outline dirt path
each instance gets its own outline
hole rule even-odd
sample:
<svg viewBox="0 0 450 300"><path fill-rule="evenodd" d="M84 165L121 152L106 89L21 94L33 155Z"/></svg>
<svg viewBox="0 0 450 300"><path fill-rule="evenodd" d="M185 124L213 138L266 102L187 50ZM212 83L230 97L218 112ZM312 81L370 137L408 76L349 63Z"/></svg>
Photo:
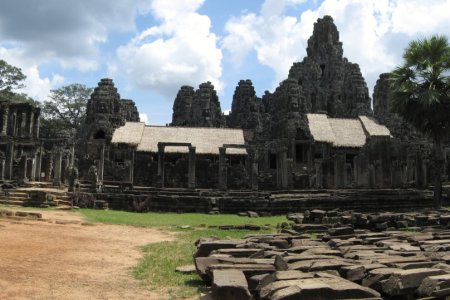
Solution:
<svg viewBox="0 0 450 300"><path fill-rule="evenodd" d="M5 219L0 218L0 299L162 299L161 295L154 291L147 290L139 281L134 279L131 274L131 269L142 255L137 247L150 243L175 239L172 235L153 228L142 228L127 226L97 224L93 225L81 225L83 221L79 213L54 211L43 211L43 218L48 221L28 221Z"/></svg>

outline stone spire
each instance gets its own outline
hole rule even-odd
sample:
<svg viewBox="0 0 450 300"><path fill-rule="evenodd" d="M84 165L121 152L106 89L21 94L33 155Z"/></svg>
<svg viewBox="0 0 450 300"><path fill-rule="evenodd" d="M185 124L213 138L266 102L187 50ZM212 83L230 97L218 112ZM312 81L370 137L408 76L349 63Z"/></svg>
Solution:
<svg viewBox="0 0 450 300"><path fill-rule="evenodd" d="M114 84L112 79L107 78L103 78L98 84L87 103L86 117L85 122L81 130L81 136L85 139L103 139L110 140L115 129L124 125L126 121L139 122L139 113L133 100L122 100Z"/></svg>
<svg viewBox="0 0 450 300"><path fill-rule="evenodd" d="M192 122L191 126L200 127L225 127L225 119L222 113L219 100L216 92L213 85L209 82L199 84L199 89L196 90L194 100L192 104Z"/></svg>
<svg viewBox="0 0 450 300"><path fill-rule="evenodd" d="M219 128L225 126L225 119L222 113L218 97L213 85L209 82L206 82L199 85L199 88L194 92L192 87L187 86L183 86L178 93L174 103L173 109L172 126L208 127L215 127Z"/></svg>
<svg viewBox="0 0 450 300"><path fill-rule="evenodd" d="M317 21L314 25L313 35L308 39L307 55L302 62L298 62L294 63L289 72L288 78L295 80L301 85L307 101L311 103L311 112L323 112L333 117L355 117L359 115L364 115L371 114L370 101L367 85L357 64L350 63L343 56L343 49L342 44L339 40L339 33L333 20L330 16L325 16Z"/></svg>
<svg viewBox="0 0 450 300"><path fill-rule="evenodd" d="M334 57L342 59L343 57L343 53L342 42L339 41L339 33L336 26L333 21L332 17L328 16L324 16L322 19L318 19L317 23L314 24L313 35L308 39L307 56L316 60L320 62L326 62L330 58Z"/></svg>
<svg viewBox="0 0 450 300"><path fill-rule="evenodd" d="M186 85L181 87L177 94L176 98L174 102L173 109L172 121L171 126L186 126L190 123L191 117L191 108L192 104L195 94L194 88Z"/></svg>
<svg viewBox="0 0 450 300"><path fill-rule="evenodd" d="M228 126L232 128L253 129L260 130L262 125L261 122L261 99L257 97L251 80L247 79L248 80L240 80L235 90L232 103L231 112L228 118Z"/></svg>

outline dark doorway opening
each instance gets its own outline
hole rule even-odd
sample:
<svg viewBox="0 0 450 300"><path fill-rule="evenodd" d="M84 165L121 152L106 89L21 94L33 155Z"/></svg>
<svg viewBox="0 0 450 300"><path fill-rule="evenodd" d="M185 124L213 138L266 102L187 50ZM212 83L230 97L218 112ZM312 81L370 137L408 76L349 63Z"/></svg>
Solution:
<svg viewBox="0 0 450 300"><path fill-rule="evenodd" d="M103 130L99 130L95 133L94 138L95 139L105 139L106 135L104 131Z"/></svg>

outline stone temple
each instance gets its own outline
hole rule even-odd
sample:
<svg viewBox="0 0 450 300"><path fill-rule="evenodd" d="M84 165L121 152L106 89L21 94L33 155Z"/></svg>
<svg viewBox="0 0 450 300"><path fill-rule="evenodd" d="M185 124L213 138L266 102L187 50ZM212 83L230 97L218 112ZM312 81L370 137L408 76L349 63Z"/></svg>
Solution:
<svg viewBox="0 0 450 300"><path fill-rule="evenodd" d="M224 115L214 86L209 82L201 83L198 87L182 86L174 99L172 120L168 126L150 126L140 122L137 108L132 100L122 99L111 79L101 79L88 103L86 119L78 134L77 142L71 144L64 141L40 142L38 138L39 108L1 104L2 123L0 152L3 179L45 180L60 184L69 180L69 169L76 166L79 188L94 191L113 206L123 207L136 200L138 194L161 193L161 189L190 189L197 200L209 198L202 211L221 204L213 201L216 191L253 191L252 198L268 199L263 191L290 190L332 190L422 188L431 182L429 157L430 145L398 116L389 111L390 94L387 74L382 74L374 89L373 108L367 85L358 64L350 62L344 56L343 44L339 39L339 33L331 17L326 16L317 20L307 46L307 55L302 61L293 63L285 80L272 92L266 91L262 97L257 96L251 80L239 80L234 93L230 115ZM182 206L178 198L167 195L151 199L171 198L167 205ZM147 201L149 209L167 209L157 205Z"/></svg>

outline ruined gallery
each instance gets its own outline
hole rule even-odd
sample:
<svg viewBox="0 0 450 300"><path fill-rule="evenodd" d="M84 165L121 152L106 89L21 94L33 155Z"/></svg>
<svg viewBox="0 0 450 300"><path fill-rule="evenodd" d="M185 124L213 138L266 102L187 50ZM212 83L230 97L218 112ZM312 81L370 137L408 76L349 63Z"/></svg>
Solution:
<svg viewBox="0 0 450 300"><path fill-rule="evenodd" d="M332 18L326 16L317 20L303 60L293 63L286 77L273 92L267 91L259 98L250 79L240 80L235 89L229 114L223 113L215 86L210 82L199 83L198 88L182 85L174 99L172 120L164 126L149 125L140 120L138 108L132 99L122 99L112 79L103 77L90 95L82 125L70 134L62 131L52 137L40 137L45 131L45 109L32 101L17 101L0 92L0 298L7 299L93 299L194 299L194 294L204 299L224 300L353 299L450 299L450 232L449 185L440 185L449 179L449 140L442 138L444 154L441 161L433 150L436 141L413 129L412 125L391 110L398 91L391 83L395 72L380 74L371 98L359 65L344 58L344 48ZM437 202L433 198L432 187L445 197ZM17 205L37 208L16 210Z"/></svg>
<svg viewBox="0 0 450 300"><path fill-rule="evenodd" d="M360 194L383 189L390 197L395 189L403 189L404 199L425 198L422 192L408 188L425 188L431 180L430 143L416 132L398 116L390 112L390 94L388 74L382 74L374 89L373 104L358 64L350 62L344 57L343 45L339 40L339 33L331 17L326 16L315 23L313 34L308 40L307 55L301 62L294 62L285 80L281 82L274 92L266 92L261 98L256 95L251 80L241 80L235 88L230 115L224 115L214 86L209 82L201 83L197 89L190 86L182 86L174 100L172 122L164 126L153 126L140 122L138 110L133 101L121 98L111 79L101 79L89 100L84 123L78 132L75 142L63 138L50 140L39 139L39 109L29 104L13 104L2 101L1 175L3 180L34 181L48 181L57 185L68 184L71 190L82 190L98 193L97 198L108 202L110 206L127 209L136 197L170 189L181 191L175 203L149 205L149 209L208 211L218 205L225 211L239 210L240 205L218 204L211 199L218 195L228 195L228 201L251 198L262 199L280 190L309 191L313 199L319 190L361 190ZM184 208L176 204L182 199L189 199L190 195L205 202L191 203ZM261 210L270 209L266 204L261 206ZM197 197L201 194L211 197ZM246 205L254 205L245 200Z"/></svg>

